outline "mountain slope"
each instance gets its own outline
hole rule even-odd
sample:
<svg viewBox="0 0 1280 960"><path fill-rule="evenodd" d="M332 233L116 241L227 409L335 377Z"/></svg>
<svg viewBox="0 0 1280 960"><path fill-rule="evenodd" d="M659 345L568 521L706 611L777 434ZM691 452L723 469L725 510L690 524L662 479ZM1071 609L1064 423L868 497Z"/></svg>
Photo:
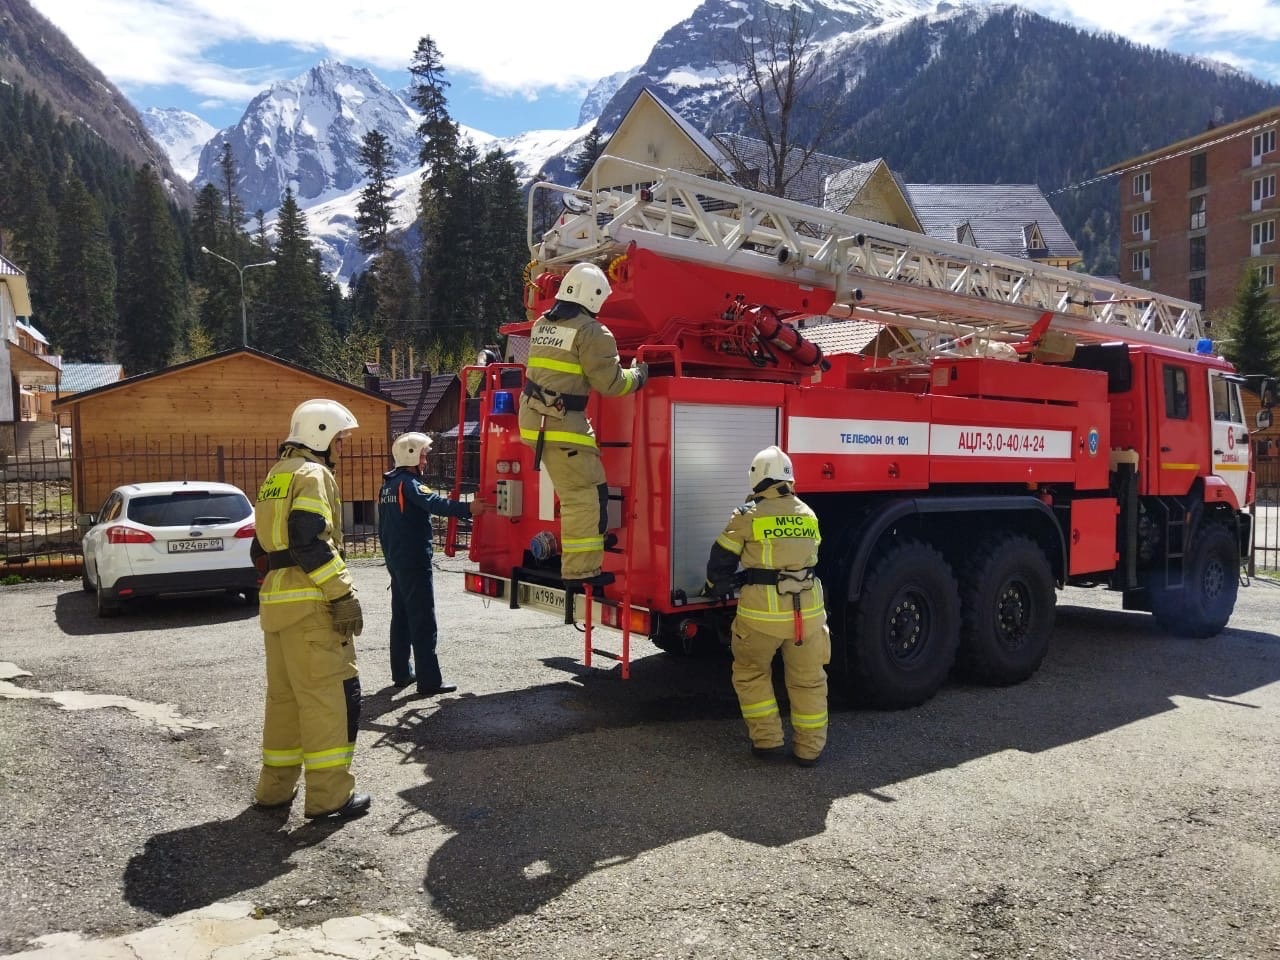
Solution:
<svg viewBox="0 0 1280 960"><path fill-rule="evenodd" d="M1280 100L1280 88L1199 60L1135 45L1114 36L1091 34L1009 5L939 5L937 12L911 17L911 7L899 6L883 21L865 10L861 27L849 4L838 4L822 33L822 81L812 87L794 111L799 139L814 135L804 120L835 104L831 133L817 145L825 152L861 161L883 156L893 171L910 182L1036 183L1044 190L1084 254L1086 266L1095 273L1114 273L1118 236L1118 192L1113 180L1077 189L1104 167L1203 130L1207 122L1245 117ZM742 109L723 91L726 66L707 53L718 45L710 39L737 25L748 12L758 13L765 0L706 0L689 19L668 31L643 67L605 106L600 129L611 132L645 84L702 131L752 134ZM562 179L563 157L549 162L548 174Z"/></svg>
<svg viewBox="0 0 1280 960"><path fill-rule="evenodd" d="M189 181L196 176L201 153L205 145L217 132L216 128L192 113L174 108L148 108L141 113L142 119L151 135L167 153L177 173Z"/></svg>
<svg viewBox="0 0 1280 960"><path fill-rule="evenodd" d="M295 79L275 84L252 100L238 124L219 132L203 149L193 185L197 190L207 182L222 183L219 165L224 143L230 143L239 174L235 189L246 211L275 210L287 187L292 187L300 204L339 195L359 186L363 176L358 157L361 140L371 129L379 129L389 140L393 161L402 173L417 164L416 115L409 105L367 70L327 59Z"/></svg>
<svg viewBox="0 0 1280 960"><path fill-rule="evenodd" d="M176 175L166 153L148 133L138 112L115 86L75 48L68 38L24 0L0 0L0 78L45 96L59 114L90 129L107 144L137 166L150 164L162 173L175 200L188 207L193 197L186 181Z"/></svg>

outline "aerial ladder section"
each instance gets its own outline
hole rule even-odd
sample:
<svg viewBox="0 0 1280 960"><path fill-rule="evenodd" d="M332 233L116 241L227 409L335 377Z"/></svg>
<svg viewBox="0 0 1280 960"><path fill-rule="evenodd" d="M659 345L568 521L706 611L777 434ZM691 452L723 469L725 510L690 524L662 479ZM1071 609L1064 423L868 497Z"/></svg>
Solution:
<svg viewBox="0 0 1280 960"><path fill-rule="evenodd" d="M834 290L836 300L827 315L964 338L1021 341L1048 312L1052 329L1091 341L1124 340L1190 351L1204 334L1199 305L1136 287L917 233L675 170L610 158L608 169L613 179L623 170L633 188L575 189L543 182L531 190L529 243L536 273L623 253L631 243L672 258ZM562 194L565 216L536 243L532 234L533 212L541 189Z"/></svg>

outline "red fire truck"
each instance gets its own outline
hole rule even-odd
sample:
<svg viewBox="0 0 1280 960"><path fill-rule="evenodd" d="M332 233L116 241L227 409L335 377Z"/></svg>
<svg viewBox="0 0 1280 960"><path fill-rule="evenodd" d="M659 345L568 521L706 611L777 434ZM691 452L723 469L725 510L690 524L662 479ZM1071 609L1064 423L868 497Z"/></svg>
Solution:
<svg viewBox="0 0 1280 960"><path fill-rule="evenodd" d="M635 177L626 188L576 190L540 183L563 197L565 213L531 248L529 322L550 305L561 277L572 264L589 260L607 270L614 290L600 313L624 356L648 362L651 379L637 394L589 403L610 487L610 586L566 591L551 544L558 535L556 492L519 434L515 416L524 367L504 362L477 368L481 385L479 491L498 504L473 530L466 590L505 604L542 609L583 627L589 664L595 627L620 629L623 677L636 634L673 653L726 635L733 601L699 599L710 546L746 493L746 469L755 451L776 442L793 458L799 493L821 518L820 566L833 642L831 673L866 704L904 708L931 698L955 665L983 682L1012 685L1032 675L1045 655L1054 624L1056 588L1072 584L1122 590L1125 609L1148 610L1173 634L1208 638L1222 629L1232 612L1249 539L1254 483L1239 378L1202 335L1198 305L1120 284L902 230L675 171L628 165ZM860 324L867 341L860 351L826 356L804 334L823 321ZM515 338L528 332L528 321L503 330Z"/></svg>

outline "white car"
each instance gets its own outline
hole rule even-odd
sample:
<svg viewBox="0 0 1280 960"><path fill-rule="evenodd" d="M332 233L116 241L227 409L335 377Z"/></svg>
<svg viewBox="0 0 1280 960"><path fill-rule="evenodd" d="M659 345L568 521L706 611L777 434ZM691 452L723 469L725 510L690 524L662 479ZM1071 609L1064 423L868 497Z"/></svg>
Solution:
<svg viewBox="0 0 1280 960"><path fill-rule="evenodd" d="M184 481L180 482L147 482L121 486L112 491L97 514L84 516L80 522L90 526L83 539L83 589L97 594L98 615L107 617L119 613L125 601L140 597L185 596L222 592L244 595L248 601L256 601L260 580L249 555L255 532L252 504L240 489L228 483Z"/></svg>

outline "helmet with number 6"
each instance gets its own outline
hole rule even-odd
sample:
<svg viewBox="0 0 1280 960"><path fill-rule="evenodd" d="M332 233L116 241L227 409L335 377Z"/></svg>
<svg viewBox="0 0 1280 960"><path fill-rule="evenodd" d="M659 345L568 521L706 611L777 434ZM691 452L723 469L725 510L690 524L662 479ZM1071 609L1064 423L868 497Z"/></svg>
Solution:
<svg viewBox="0 0 1280 960"><path fill-rule="evenodd" d="M565 275L555 295L557 300L578 304L593 315L597 314L604 302L613 291L603 271L592 263L579 263L572 267Z"/></svg>
<svg viewBox="0 0 1280 960"><path fill-rule="evenodd" d="M776 444L759 451L752 460L749 470L749 486L754 491L758 491L767 483L786 482L794 485L793 465L789 457Z"/></svg>
<svg viewBox="0 0 1280 960"><path fill-rule="evenodd" d="M403 434L393 442L392 449L393 463L399 467L419 467L421 460L421 455L430 449L432 441L426 434L415 432Z"/></svg>
<svg viewBox="0 0 1280 960"><path fill-rule="evenodd" d="M358 421L346 407L335 401L322 399L314 399L303 402L293 411L287 443L299 444L319 453L329 452L334 440L344 436L358 428Z"/></svg>

